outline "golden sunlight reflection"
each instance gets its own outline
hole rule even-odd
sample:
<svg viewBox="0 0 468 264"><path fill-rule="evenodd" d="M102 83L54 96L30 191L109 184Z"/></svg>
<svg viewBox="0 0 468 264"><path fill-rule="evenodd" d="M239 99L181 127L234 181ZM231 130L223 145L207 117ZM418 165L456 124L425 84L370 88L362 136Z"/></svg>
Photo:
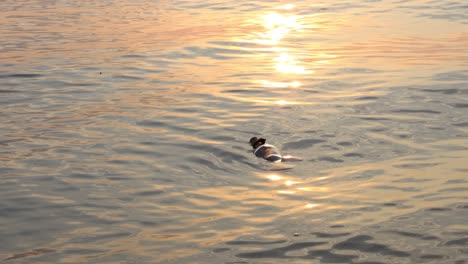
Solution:
<svg viewBox="0 0 468 264"><path fill-rule="evenodd" d="M296 189L309 192L327 192L328 190L328 188L322 187L312 187L308 186L310 187L300 187Z"/></svg>
<svg viewBox="0 0 468 264"><path fill-rule="evenodd" d="M287 179L286 180L284 176L281 176L277 174L269 174L265 176L268 179L272 181L283 181L284 185L289 186L290 186L301 183L301 182L291 180Z"/></svg>
<svg viewBox="0 0 468 264"><path fill-rule="evenodd" d="M294 180L293 177L289 177L275 173L271 173L269 174L260 174L260 178L261 177L265 178L275 183L273 189L270 191L275 191L276 193L281 194L289 195L302 193L306 192L311 193L307 196L312 195L316 199L322 199L325 193L329 193L330 189L325 187L311 186L301 186L304 182ZM306 201L307 202L300 207L309 209L314 208L319 206L319 204Z"/></svg>
<svg viewBox="0 0 468 264"><path fill-rule="evenodd" d="M277 13L271 13L262 16L263 20L263 25L267 30L266 32L258 33L259 38L255 40L257 43L265 45L277 45L281 39L282 39L292 30L298 30L303 27L297 21L297 16L288 16Z"/></svg>
<svg viewBox="0 0 468 264"><path fill-rule="evenodd" d="M312 28L312 26L305 26L300 21L301 16L295 14L293 9L297 7L293 4L284 4L278 6L276 12L271 12L261 15L259 19L253 20L255 24L262 26L264 30L259 32L253 32L254 37L253 42L262 45L268 46L268 50L272 51L271 57L272 63L272 69L279 73L290 76L310 74L314 71L307 69L297 54L302 53L288 45L285 48L284 40L288 35L297 38L305 28ZM286 81L281 81L259 80L261 84L270 88L296 88L302 85L298 80ZM277 100L274 104L282 106L292 104L286 100ZM320 63L327 63L327 58L323 58Z"/></svg>
<svg viewBox="0 0 468 264"><path fill-rule="evenodd" d="M280 88L286 88L290 87L293 88L297 88L301 86L302 85L301 83L297 81L287 82L278 82L265 80L261 80L260 83L261 84L267 87Z"/></svg>
<svg viewBox="0 0 468 264"><path fill-rule="evenodd" d="M294 194L297 192L293 190L281 190L279 191L278 192L278 193L283 194Z"/></svg>
<svg viewBox="0 0 468 264"><path fill-rule="evenodd" d="M314 208L320 205L312 203L311 203L309 203L304 206L307 208Z"/></svg>
<svg viewBox="0 0 468 264"><path fill-rule="evenodd" d="M235 97L236 100L245 102L254 103L261 105L265 105L272 106L270 105L283 106L302 105L306 105L313 104L313 102L301 101L297 101L278 99L274 98L254 99L249 98L245 97L244 98L240 97ZM248 114L250 115L244 115L244 117L255 117L260 115Z"/></svg>
<svg viewBox="0 0 468 264"><path fill-rule="evenodd" d="M292 185L300 183L300 182L293 181L289 180L288 180L283 183L287 186L292 186Z"/></svg>
<svg viewBox="0 0 468 264"><path fill-rule="evenodd" d="M251 100L248 102L254 102L262 104L271 105L285 106L292 105L297 105L302 104L300 105L309 104L306 102L293 101L281 100Z"/></svg>
<svg viewBox="0 0 468 264"><path fill-rule="evenodd" d="M316 181L320 181L325 180L331 177L329 176L323 176L316 178Z"/></svg>
<svg viewBox="0 0 468 264"><path fill-rule="evenodd" d="M280 72L283 73L287 74L291 73L296 74L309 74L314 72L310 70L306 70L304 66L301 66L299 61L292 56L286 53L280 53L278 57L274 58L275 63L276 61L275 69Z"/></svg>
<svg viewBox="0 0 468 264"><path fill-rule="evenodd" d="M282 106L286 105L297 104L294 102L289 102L285 100L279 100L275 102L276 104Z"/></svg>
<svg viewBox="0 0 468 264"><path fill-rule="evenodd" d="M293 4L286 4L281 6L280 5L279 9L290 10L295 8L295 5Z"/></svg>
<svg viewBox="0 0 468 264"><path fill-rule="evenodd" d="M278 175L274 174L269 174L271 175L267 175L266 178L273 181L278 181L282 179L282 177Z"/></svg>

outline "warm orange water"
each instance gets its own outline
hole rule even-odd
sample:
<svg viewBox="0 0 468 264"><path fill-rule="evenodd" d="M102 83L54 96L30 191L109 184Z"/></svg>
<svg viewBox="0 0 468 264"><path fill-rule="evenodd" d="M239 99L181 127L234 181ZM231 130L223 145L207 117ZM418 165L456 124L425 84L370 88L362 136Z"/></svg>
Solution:
<svg viewBox="0 0 468 264"><path fill-rule="evenodd" d="M460 1L330 1L323 3L308 1L51 1L28 0L0 2L0 223L0 259L13 263L459 263L468 262L468 164L468 16L468 5ZM302 157L302 162L271 164L255 158L247 141L253 136L262 136L286 153Z"/></svg>

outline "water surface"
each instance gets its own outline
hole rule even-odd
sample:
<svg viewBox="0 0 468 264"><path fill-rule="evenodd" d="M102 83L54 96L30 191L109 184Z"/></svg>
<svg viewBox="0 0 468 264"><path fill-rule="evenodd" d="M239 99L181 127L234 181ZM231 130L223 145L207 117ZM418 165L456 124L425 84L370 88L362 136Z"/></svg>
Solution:
<svg viewBox="0 0 468 264"><path fill-rule="evenodd" d="M7 263L464 263L468 261L468 165L468 5L462 1L332 1L317 3L310 1L84 1L23 1L3 1L0 5L0 217L0 259ZM247 141L253 136L262 136L286 153L302 157L305 161L273 165L253 157Z"/></svg>

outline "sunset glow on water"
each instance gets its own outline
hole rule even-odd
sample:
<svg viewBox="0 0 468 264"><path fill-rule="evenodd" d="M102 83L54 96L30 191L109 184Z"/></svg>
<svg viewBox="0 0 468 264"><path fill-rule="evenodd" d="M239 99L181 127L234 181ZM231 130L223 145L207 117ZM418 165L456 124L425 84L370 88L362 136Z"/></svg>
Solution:
<svg viewBox="0 0 468 264"><path fill-rule="evenodd" d="M7 263L462 263L467 260L468 206L468 22L466 2L458 1L306 1L125 1L65 1L13 0L0 3L0 212L0 259ZM299 157L302 161L271 163L255 156L248 140L252 137L264 137L284 154Z"/></svg>

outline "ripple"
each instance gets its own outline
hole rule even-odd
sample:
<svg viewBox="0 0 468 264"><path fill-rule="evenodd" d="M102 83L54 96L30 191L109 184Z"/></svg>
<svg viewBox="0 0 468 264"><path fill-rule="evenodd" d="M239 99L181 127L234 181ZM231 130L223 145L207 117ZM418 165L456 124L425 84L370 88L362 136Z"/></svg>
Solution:
<svg viewBox="0 0 468 264"><path fill-rule="evenodd" d="M379 97L373 96L361 96L363 97L358 97L354 99L357 100L361 100L359 101L364 100L375 100L379 99Z"/></svg>
<svg viewBox="0 0 468 264"><path fill-rule="evenodd" d="M419 169L429 167L433 167L439 165L439 163L410 163L406 164L402 164L394 165L394 167L406 169Z"/></svg>
<svg viewBox="0 0 468 264"><path fill-rule="evenodd" d="M5 14L0 25L2 60L0 67L0 100L3 106L0 115L0 213L2 217L0 259L23 262L66 263L90 262L99 263L133 262L202 263L291 262L354 263L460 262L466 259L466 181L466 112L468 44L465 3L424 0L388 2L376 1L307 2L247 1L46 1L26 0L1 3ZM271 164L255 157L247 141L254 135L264 135L280 147L306 159L300 163Z"/></svg>
<svg viewBox="0 0 468 264"><path fill-rule="evenodd" d="M352 234L350 233L329 233L317 232L313 232L310 234L317 236L315 237L324 238L333 238L345 236Z"/></svg>
<svg viewBox="0 0 468 264"><path fill-rule="evenodd" d="M69 175L70 178L83 179L94 179L97 177L94 175L82 173L73 173Z"/></svg>
<svg viewBox="0 0 468 264"><path fill-rule="evenodd" d="M449 246L453 245L460 246L467 246L468 244L468 238L464 238L462 239L458 239L449 241L448 240L445 244Z"/></svg>
<svg viewBox="0 0 468 264"><path fill-rule="evenodd" d="M27 257L36 256L49 253L53 253L57 251L53 249L43 248L39 248L28 252L15 254L14 255L3 260L3 261L15 259Z"/></svg>
<svg viewBox="0 0 468 264"><path fill-rule="evenodd" d="M342 155L345 157L354 157L363 158L364 156L363 154L357 153L347 153Z"/></svg>
<svg viewBox="0 0 468 264"><path fill-rule="evenodd" d="M184 127L177 125L173 125L166 122L157 121L153 121L147 120L149 121L141 121L136 124L138 125L148 127L152 127L156 128L161 127L166 128L170 128L176 130L177 130L188 133L196 133L198 130L190 128Z"/></svg>
<svg viewBox="0 0 468 264"><path fill-rule="evenodd" d="M188 158L188 160L193 162L207 167L208 168L219 171L226 171L226 168L221 165L219 165L214 162L210 160L198 157L192 157Z"/></svg>
<svg viewBox="0 0 468 264"><path fill-rule="evenodd" d="M372 237L365 235L358 235L347 240L336 244L332 247L335 249L356 250L362 252L366 252L377 253L379 254L399 257L407 257L411 254L401 251L392 249L385 245L376 243L366 242L372 239Z"/></svg>
<svg viewBox="0 0 468 264"><path fill-rule="evenodd" d="M440 238L435 236L427 236L422 234L410 232L404 231L394 230L396 231L387 231L385 232L392 233L407 237L420 239L425 240L440 240Z"/></svg>
<svg viewBox="0 0 468 264"><path fill-rule="evenodd" d="M253 259L262 258L281 258L285 259L289 258L293 258L295 257L287 256L288 252L293 251L299 250L307 248L319 246L327 243L323 242L300 242L298 243L294 243L290 245L283 247L277 248L270 250L253 252L243 253L238 254L235 256L242 258L255 258Z"/></svg>
<svg viewBox="0 0 468 264"><path fill-rule="evenodd" d="M10 74L4 75L0 74L0 79L7 78L38 78L44 76L40 74L27 73L23 73L21 74Z"/></svg>
<svg viewBox="0 0 468 264"><path fill-rule="evenodd" d="M84 236L76 238L70 241L71 243L84 244L92 243L104 240L109 240L121 237L127 237L133 234L126 232L122 232L120 233L102 234L98 234L91 236Z"/></svg>
<svg viewBox="0 0 468 264"><path fill-rule="evenodd" d="M321 143L326 142L325 140L317 139L305 139L301 140L292 142L288 142L284 144L284 148L299 149L304 149L309 148L317 144Z"/></svg>
<svg viewBox="0 0 468 264"><path fill-rule="evenodd" d="M460 123L455 123L452 125L459 127L468 127L468 122L464 122Z"/></svg>
<svg viewBox="0 0 468 264"><path fill-rule="evenodd" d="M137 193L135 193L135 195L140 196L153 196L162 194L165 192L162 190L150 190L146 191L142 191Z"/></svg>
<svg viewBox="0 0 468 264"><path fill-rule="evenodd" d="M466 81L468 78L468 72L466 71L452 71L454 72L450 72L440 73L433 76L433 79L439 81Z"/></svg>
<svg viewBox="0 0 468 264"><path fill-rule="evenodd" d="M461 93L459 89L453 88L448 88L446 89L423 89L423 91L427 92L436 93L449 94L447 95Z"/></svg>
<svg viewBox="0 0 468 264"><path fill-rule="evenodd" d="M468 103L457 103L453 104L454 107L457 108L468 108Z"/></svg>
<svg viewBox="0 0 468 264"><path fill-rule="evenodd" d="M324 161L335 163L339 163L344 162L344 160L338 159L331 157L321 157L317 160Z"/></svg>
<svg viewBox="0 0 468 264"><path fill-rule="evenodd" d="M282 244L288 241L284 240L270 241L253 241L239 240L237 241L230 241L225 243L228 245L263 245L278 244Z"/></svg>
<svg viewBox="0 0 468 264"><path fill-rule="evenodd" d="M441 112L432 110L416 109L399 109L401 110L396 110L392 112L399 113L419 113L436 114L441 114Z"/></svg>
<svg viewBox="0 0 468 264"><path fill-rule="evenodd" d="M214 248L213 251L215 253L219 253L231 250L228 248Z"/></svg>
<svg viewBox="0 0 468 264"><path fill-rule="evenodd" d="M429 208L426 210L434 212L451 211L451 209L449 208Z"/></svg>
<svg viewBox="0 0 468 264"><path fill-rule="evenodd" d="M12 93L21 93L24 91L14 90L8 90L0 89L0 94L3 93L3 94Z"/></svg>

